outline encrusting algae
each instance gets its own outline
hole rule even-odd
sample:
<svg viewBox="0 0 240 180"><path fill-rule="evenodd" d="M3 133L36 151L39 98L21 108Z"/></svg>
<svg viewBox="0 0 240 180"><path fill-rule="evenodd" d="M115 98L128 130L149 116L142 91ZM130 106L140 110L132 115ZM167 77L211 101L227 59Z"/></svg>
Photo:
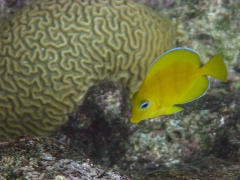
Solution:
<svg viewBox="0 0 240 180"><path fill-rule="evenodd" d="M128 86L131 95L137 91L143 80L147 69L154 59L160 54L174 46L174 40L176 36L176 27L167 17L163 16L140 4L127 0L91 0L87 1L75 0L37 0L16 13L3 23L0 28L0 139L2 139L24 134L35 135L42 135L66 122L70 113L81 104L87 91L92 85L104 80L116 82Z"/></svg>
<svg viewBox="0 0 240 180"><path fill-rule="evenodd" d="M152 64L147 72L146 76L143 83L137 93L134 94L132 101L132 113L131 122L137 123L145 119L154 118L158 116L172 114L184 109L175 105L186 103L196 99L205 94L210 85L207 76L211 76L225 82L227 81L227 69L222 57L218 54L211 58L204 66L200 67L201 63L199 55L191 49L187 48L175 48L158 57Z"/></svg>

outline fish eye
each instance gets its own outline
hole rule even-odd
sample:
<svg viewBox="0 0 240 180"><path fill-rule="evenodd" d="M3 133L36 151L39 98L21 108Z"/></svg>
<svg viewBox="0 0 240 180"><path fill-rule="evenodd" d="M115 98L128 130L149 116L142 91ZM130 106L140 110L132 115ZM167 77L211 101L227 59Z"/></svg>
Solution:
<svg viewBox="0 0 240 180"><path fill-rule="evenodd" d="M148 100L147 102L143 102L140 106L140 109L145 109L149 107L150 103Z"/></svg>

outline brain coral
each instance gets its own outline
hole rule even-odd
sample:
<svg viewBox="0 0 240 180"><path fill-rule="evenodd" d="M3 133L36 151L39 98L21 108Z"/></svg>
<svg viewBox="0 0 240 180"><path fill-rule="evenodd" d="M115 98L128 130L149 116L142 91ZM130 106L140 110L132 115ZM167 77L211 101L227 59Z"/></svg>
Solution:
<svg viewBox="0 0 240 180"><path fill-rule="evenodd" d="M36 135L42 135L64 123L68 118L68 114L81 104L84 96L89 88L94 84L103 80L118 82L127 86L131 94L137 90L143 79L148 66L158 55L172 47L175 34L175 28L168 18L162 16L142 5L128 0L38 0L19 11L0 26L0 138L8 138L13 136L25 134Z"/></svg>

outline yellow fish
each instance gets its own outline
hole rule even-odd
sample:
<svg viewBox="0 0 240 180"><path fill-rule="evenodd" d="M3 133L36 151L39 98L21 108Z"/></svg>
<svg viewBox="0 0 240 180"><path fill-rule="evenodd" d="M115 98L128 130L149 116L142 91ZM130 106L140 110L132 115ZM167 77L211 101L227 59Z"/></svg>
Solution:
<svg viewBox="0 0 240 180"><path fill-rule="evenodd" d="M173 114L184 109L175 105L186 103L196 99L204 95L209 87L210 86L209 81L207 76L211 76L225 82L227 81L227 68L220 54L214 56L202 67L199 55L193 50L189 48L175 48L166 52L157 58L152 64L148 70L145 78L139 90L134 95L132 99L132 115L130 121L133 123L138 123L143 120L159 116Z"/></svg>

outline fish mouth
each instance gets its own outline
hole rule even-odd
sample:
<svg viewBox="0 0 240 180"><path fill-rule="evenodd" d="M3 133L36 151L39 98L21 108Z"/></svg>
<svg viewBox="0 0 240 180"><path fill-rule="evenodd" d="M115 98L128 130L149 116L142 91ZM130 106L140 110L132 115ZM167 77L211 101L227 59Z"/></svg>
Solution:
<svg viewBox="0 0 240 180"><path fill-rule="evenodd" d="M136 124L140 122L142 120L137 120L131 117L130 120L131 123Z"/></svg>

